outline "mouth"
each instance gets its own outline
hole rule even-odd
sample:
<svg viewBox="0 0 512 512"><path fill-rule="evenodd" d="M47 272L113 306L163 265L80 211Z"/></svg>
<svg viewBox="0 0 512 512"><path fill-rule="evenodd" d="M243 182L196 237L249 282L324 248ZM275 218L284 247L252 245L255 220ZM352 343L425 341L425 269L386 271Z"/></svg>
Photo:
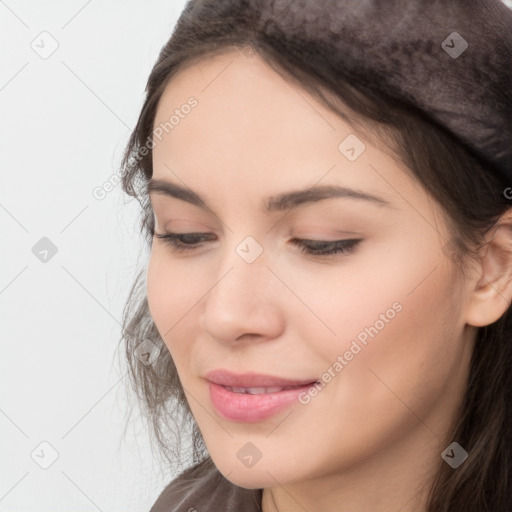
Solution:
<svg viewBox="0 0 512 512"><path fill-rule="evenodd" d="M254 374L235 375L225 371L218 371L208 374L207 379L210 398L213 407L220 416L231 421L247 423L261 422L283 411L298 402L302 393L307 394L311 387L320 382L319 380L309 379L305 381L292 381L278 377Z"/></svg>

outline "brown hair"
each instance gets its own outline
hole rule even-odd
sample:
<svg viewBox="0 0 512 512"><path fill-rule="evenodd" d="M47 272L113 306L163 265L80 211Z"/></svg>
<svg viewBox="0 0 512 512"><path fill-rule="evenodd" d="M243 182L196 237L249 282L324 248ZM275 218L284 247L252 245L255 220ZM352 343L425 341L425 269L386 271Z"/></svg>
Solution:
<svg viewBox="0 0 512 512"><path fill-rule="evenodd" d="M464 272L467 256L476 255L475 249L483 245L483 237L509 207L503 193L506 185L490 165L424 113L412 105L376 92L367 83L357 83L331 65L330 57L309 33L307 42L301 40L301 33L256 30L257 11L249 0L192 0L187 3L170 39L162 49L147 82L145 100L136 126L128 142L121 166L123 190L138 200L142 208L141 230L150 247L153 233L153 214L144 186L152 174L152 153L143 150L151 136L158 102L167 84L176 73L206 57L235 49L254 52L290 81L311 94L341 116L355 124L371 138L373 134L387 145L444 210L450 227L451 239L445 243L446 253ZM462 412L451 436L469 453L468 459L457 469L452 469L440 459L439 470L429 498L428 512L479 511L506 512L511 505L512 488L510 484L509 467L512 457L511 426L512 312L510 308L499 320L478 330ZM173 362L150 316L145 289L145 269L137 275L124 309L122 339L131 385L151 426L150 431L167 460L181 465L182 457L180 433L189 430L192 442L192 464L203 461L205 467L212 464L201 435L189 408ZM161 348L160 355L152 365L143 364L134 354L136 347L147 338Z"/></svg>

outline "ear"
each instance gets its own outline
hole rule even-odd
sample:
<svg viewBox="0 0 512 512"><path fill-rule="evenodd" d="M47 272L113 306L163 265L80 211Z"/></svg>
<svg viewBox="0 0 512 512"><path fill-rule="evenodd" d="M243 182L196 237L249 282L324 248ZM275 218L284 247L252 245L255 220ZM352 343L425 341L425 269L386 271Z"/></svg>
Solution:
<svg viewBox="0 0 512 512"><path fill-rule="evenodd" d="M479 255L477 269L471 282L472 290L467 312L466 322L473 326L486 326L498 320L510 308L512 300L512 209L508 209L506 213L502 215L486 238L486 243L482 247Z"/></svg>

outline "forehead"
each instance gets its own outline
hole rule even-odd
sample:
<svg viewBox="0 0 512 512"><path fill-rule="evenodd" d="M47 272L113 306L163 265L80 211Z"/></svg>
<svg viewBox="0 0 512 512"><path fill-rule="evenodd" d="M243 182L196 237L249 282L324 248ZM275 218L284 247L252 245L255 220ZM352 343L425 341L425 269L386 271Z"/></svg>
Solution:
<svg viewBox="0 0 512 512"><path fill-rule="evenodd" d="M203 164L207 157L211 168L217 163L224 168L236 166L238 172L253 165L275 169L282 167L286 162L310 160L314 152L317 163L318 144L322 145L326 160L332 161L339 156L338 146L341 136L351 133L352 129L333 112L318 104L303 91L288 82L258 56L248 58L240 51L231 51L192 64L179 72L169 82L160 100L154 122L154 129L163 128L162 141L158 141L152 153L156 162L165 157L173 158L173 163L182 165ZM184 107L192 97L198 104L192 108Z"/></svg>
<svg viewBox="0 0 512 512"><path fill-rule="evenodd" d="M171 79L159 103L154 124L155 128L167 122L171 115L193 96L199 105L172 130L176 144L193 132L195 140L206 145L208 141L220 142L231 134L231 141L235 141L234 134L238 134L237 141L246 136L246 144L267 141L278 133L281 145L290 140L295 141L294 147L314 136L332 136L339 126L340 120L337 115L325 107L317 104L302 90L285 79L258 56L248 58L238 50L223 54L191 64Z"/></svg>
<svg viewBox="0 0 512 512"><path fill-rule="evenodd" d="M425 192L400 168L395 159L368 140L350 124L298 86L287 80L256 54L250 58L235 50L196 62L179 71L169 82L160 100L155 118L154 129L161 129L161 140L157 140L153 152L153 177L182 183L207 196L210 190L225 190L226 194L245 188L253 194L268 196L277 192L320 183L344 185L403 202L427 200ZM355 160L349 160L340 148L346 140L359 140L364 149Z"/></svg>

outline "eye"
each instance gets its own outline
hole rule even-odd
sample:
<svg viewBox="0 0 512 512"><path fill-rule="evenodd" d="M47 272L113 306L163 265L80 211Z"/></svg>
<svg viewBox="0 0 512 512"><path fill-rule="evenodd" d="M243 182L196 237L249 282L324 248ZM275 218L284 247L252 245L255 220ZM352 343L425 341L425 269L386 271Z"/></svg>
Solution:
<svg viewBox="0 0 512 512"><path fill-rule="evenodd" d="M170 245L175 252L183 252L193 250L202 242L207 240L213 236L209 233L187 233L179 234L181 233L168 232L160 234L152 232L154 236L164 241L165 245Z"/></svg>
<svg viewBox="0 0 512 512"><path fill-rule="evenodd" d="M330 241L299 239L293 239L292 243L298 246L301 252L311 255L322 256L326 256L339 253L353 253L356 249L356 247L363 239L347 239Z"/></svg>
<svg viewBox="0 0 512 512"><path fill-rule="evenodd" d="M347 239L331 241L300 239L292 239L291 243L299 247L300 251L308 255L325 256L341 253L347 254L352 253L356 250L356 247L363 239ZM183 252L195 250L203 241L211 240L216 236L209 233L173 233L175 232L157 233L152 232L154 236L164 241L165 244L171 246L173 251L179 252Z"/></svg>

